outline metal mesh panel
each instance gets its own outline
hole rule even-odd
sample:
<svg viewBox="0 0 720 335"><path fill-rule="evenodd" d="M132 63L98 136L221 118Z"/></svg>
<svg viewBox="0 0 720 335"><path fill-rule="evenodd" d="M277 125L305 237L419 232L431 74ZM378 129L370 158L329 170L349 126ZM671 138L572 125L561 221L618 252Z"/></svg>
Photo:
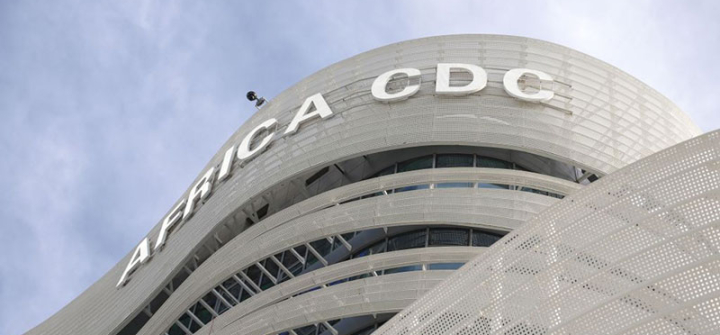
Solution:
<svg viewBox="0 0 720 335"><path fill-rule="evenodd" d="M550 208L507 236L390 321L375 334L471 335L488 334L522 335L541 334L719 334L720 328L720 130L688 141L649 157L610 175Z"/></svg>

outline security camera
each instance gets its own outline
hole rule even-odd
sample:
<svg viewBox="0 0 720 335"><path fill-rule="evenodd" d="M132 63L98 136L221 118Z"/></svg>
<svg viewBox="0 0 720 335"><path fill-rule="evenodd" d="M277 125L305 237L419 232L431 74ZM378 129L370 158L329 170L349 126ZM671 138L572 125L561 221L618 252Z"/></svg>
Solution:
<svg viewBox="0 0 720 335"><path fill-rule="evenodd" d="M253 91L249 91L248 93L247 91L246 98L250 101L256 101L255 105L258 109L267 101L262 97L258 97L257 94Z"/></svg>

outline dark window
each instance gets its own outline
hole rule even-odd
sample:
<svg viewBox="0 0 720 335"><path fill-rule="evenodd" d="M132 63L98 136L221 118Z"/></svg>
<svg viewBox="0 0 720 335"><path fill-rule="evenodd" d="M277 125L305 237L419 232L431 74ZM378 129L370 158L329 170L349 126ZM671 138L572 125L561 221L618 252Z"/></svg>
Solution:
<svg viewBox="0 0 720 335"><path fill-rule="evenodd" d="M172 328L171 326L168 332L169 335L185 335L185 333L177 324L173 324Z"/></svg>
<svg viewBox="0 0 720 335"><path fill-rule="evenodd" d="M267 214L269 208L269 204L266 204L257 211L256 214L259 219L263 219Z"/></svg>
<svg viewBox="0 0 720 335"><path fill-rule="evenodd" d="M457 167L473 167L473 155L463 154L437 154L436 157L436 168Z"/></svg>
<svg viewBox="0 0 720 335"><path fill-rule="evenodd" d="M493 168L512 169L512 163L503 160L487 157L477 156L477 167Z"/></svg>
<svg viewBox="0 0 720 335"><path fill-rule="evenodd" d="M491 245L497 241L502 238L502 236L495 234L488 233L480 231L473 231L472 240L472 246L480 246L487 247Z"/></svg>
<svg viewBox="0 0 720 335"><path fill-rule="evenodd" d="M435 228L430 229L429 246L469 246L469 229L455 228Z"/></svg>
<svg viewBox="0 0 720 335"><path fill-rule="evenodd" d="M324 167L324 168L320 170L314 174L305 181L305 186L308 186L315 182L317 180L324 175L329 171L329 167Z"/></svg>
<svg viewBox="0 0 720 335"><path fill-rule="evenodd" d="M490 183L478 183L478 188L497 189L509 189L509 185L498 184Z"/></svg>
<svg viewBox="0 0 720 335"><path fill-rule="evenodd" d="M362 257L367 256L370 254L370 248L365 248L353 254L352 258L358 258Z"/></svg>
<svg viewBox="0 0 720 335"><path fill-rule="evenodd" d="M437 188L471 188L473 187L473 183L466 183L459 182L455 183L439 183L434 186Z"/></svg>
<svg viewBox="0 0 720 335"><path fill-rule="evenodd" d="M428 267L429 270L455 270L460 268L465 263L436 263L434 264L429 264Z"/></svg>
<svg viewBox="0 0 720 335"><path fill-rule="evenodd" d="M398 193L410 191L424 189L429 189L429 185L416 185L412 186L408 186L400 188L394 190L395 193Z"/></svg>
<svg viewBox="0 0 720 335"><path fill-rule="evenodd" d="M239 300L242 288L237 282L235 279L231 278L227 280L221 285L232 295L232 296Z"/></svg>
<svg viewBox="0 0 720 335"><path fill-rule="evenodd" d="M249 278L256 284L259 286L260 284L261 271L257 266L253 265L252 265L246 269L245 272L248 277Z"/></svg>
<svg viewBox="0 0 720 335"><path fill-rule="evenodd" d="M332 245L326 240L328 239L323 238L323 239L311 242L311 246L317 251L319 255L324 257L330 253Z"/></svg>
<svg viewBox="0 0 720 335"><path fill-rule="evenodd" d="M412 265L410 266L406 266L388 269L384 270L385 275L389 274L406 272L417 271L421 271L423 266L419 265Z"/></svg>
<svg viewBox="0 0 720 335"><path fill-rule="evenodd" d="M423 230L401 234L389 238L387 246L387 251L392 251L424 247L426 238L426 232L423 228Z"/></svg>
<svg viewBox="0 0 720 335"><path fill-rule="evenodd" d="M433 162L433 155L425 156L405 161L398 164L398 173L411 171L423 169L427 169L432 168Z"/></svg>
<svg viewBox="0 0 720 335"><path fill-rule="evenodd" d="M387 167L371 176L370 178L380 177L381 176L390 175L395 173L395 166L394 164L388 167Z"/></svg>
<svg viewBox="0 0 720 335"><path fill-rule="evenodd" d="M384 238L383 240L377 243L370 247L370 251L372 255L382 253L386 251L386 241Z"/></svg>
<svg viewBox="0 0 720 335"><path fill-rule="evenodd" d="M543 195L548 195L548 192L532 188L526 187L522 187L521 190L522 191L538 194Z"/></svg>

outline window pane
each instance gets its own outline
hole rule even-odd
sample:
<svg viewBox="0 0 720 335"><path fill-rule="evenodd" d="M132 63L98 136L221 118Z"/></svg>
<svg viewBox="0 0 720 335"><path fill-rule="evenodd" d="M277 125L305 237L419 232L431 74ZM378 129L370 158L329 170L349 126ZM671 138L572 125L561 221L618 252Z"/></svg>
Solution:
<svg viewBox="0 0 720 335"><path fill-rule="evenodd" d="M430 230L429 246L433 246L469 246L469 229L455 228L434 228Z"/></svg>
<svg viewBox="0 0 720 335"><path fill-rule="evenodd" d="M473 167L473 155L465 154L438 154L436 157L436 168L455 167Z"/></svg>
<svg viewBox="0 0 720 335"><path fill-rule="evenodd" d="M392 251L423 247L425 246L426 234L424 228L423 230L407 233L406 233L392 237L388 240L387 250Z"/></svg>
<svg viewBox="0 0 720 335"><path fill-rule="evenodd" d="M177 324L173 324L172 328L171 326L168 332L169 335L185 335L185 333Z"/></svg>
<svg viewBox="0 0 720 335"><path fill-rule="evenodd" d="M435 185L436 188L471 188L473 187L473 183L440 183Z"/></svg>
<svg viewBox="0 0 720 335"><path fill-rule="evenodd" d="M427 156L425 156L409 160L398 164L398 173L403 172L411 171L415 170L432 168L433 160L432 154Z"/></svg>
<svg viewBox="0 0 720 335"><path fill-rule="evenodd" d="M385 252L386 248L386 241L383 239L381 242L377 243L371 247L370 246L370 251L372 255L377 254Z"/></svg>
<svg viewBox="0 0 720 335"><path fill-rule="evenodd" d="M491 245L497 241L502 238L502 236L494 234L484 232L480 231L473 231L472 244L474 246L482 246L486 247Z"/></svg>
<svg viewBox="0 0 720 335"><path fill-rule="evenodd" d="M497 189L509 189L509 185L498 184L490 183L478 183L478 188Z"/></svg>
<svg viewBox="0 0 720 335"><path fill-rule="evenodd" d="M367 256L370 254L370 248L365 248L353 254L352 258L358 258L362 257Z"/></svg>
<svg viewBox="0 0 720 335"><path fill-rule="evenodd" d="M252 265L246 269L245 272L249 279L250 278L255 284L259 285L260 283L261 270L254 265Z"/></svg>
<svg viewBox="0 0 720 335"><path fill-rule="evenodd" d="M399 188L394 190L395 193L407 192L408 191L424 189L429 189L429 185L413 185L415 186L410 186Z"/></svg>
<svg viewBox="0 0 720 335"><path fill-rule="evenodd" d="M522 187L521 190L522 191L539 194L542 195L548 195L548 192L532 188L526 187Z"/></svg>
<svg viewBox="0 0 720 335"><path fill-rule="evenodd" d="M394 174L395 172L395 164L393 164L376 173L367 179L383 176L388 175Z"/></svg>
<svg viewBox="0 0 720 335"><path fill-rule="evenodd" d="M458 269L464 265L464 263L437 263L433 264L429 264L428 267L429 270L454 270Z"/></svg>
<svg viewBox="0 0 720 335"><path fill-rule="evenodd" d="M323 239L311 242L311 246L317 251L320 256L324 257L328 255L330 253L331 249L331 244L326 240L328 239L323 238Z"/></svg>
<svg viewBox="0 0 720 335"><path fill-rule="evenodd" d="M203 306L199 303L198 303L194 306L195 307L191 309L193 313L198 319L205 324L207 324L212 318L212 314Z"/></svg>
<svg viewBox="0 0 720 335"><path fill-rule="evenodd" d="M477 167L493 168L512 169L512 163L506 161L488 157L478 156L477 157Z"/></svg>
<svg viewBox="0 0 720 335"><path fill-rule="evenodd" d="M406 272L417 271L421 271L423 266L419 265L412 265L410 266L406 266L384 270L385 275L389 274Z"/></svg>

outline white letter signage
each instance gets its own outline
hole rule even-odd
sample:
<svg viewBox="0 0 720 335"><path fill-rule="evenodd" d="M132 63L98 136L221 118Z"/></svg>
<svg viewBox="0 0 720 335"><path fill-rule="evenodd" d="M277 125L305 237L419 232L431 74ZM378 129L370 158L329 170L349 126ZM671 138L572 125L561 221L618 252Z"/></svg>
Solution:
<svg viewBox="0 0 720 335"><path fill-rule="evenodd" d="M410 68L405 68L403 69L397 69L386 72L379 76L372 84L371 91L374 98L379 101L386 102L393 102L405 100L416 93L417 93L420 87L420 83L406 86L402 91L394 93L387 93L387 85L393 77L403 74L407 76L409 80L416 78L420 79L421 73L418 69Z"/></svg>
<svg viewBox="0 0 720 335"><path fill-rule="evenodd" d="M117 287L124 285L128 278L128 275L134 270L141 264L146 262L150 258L149 247L149 242L147 237L143 239L133 253L128 264L119 281L116 286Z"/></svg>
<svg viewBox="0 0 720 335"><path fill-rule="evenodd" d="M478 92L486 87L487 83L487 74L484 69L476 65L453 63L441 63L437 65L436 76L436 93L440 95L457 96L467 95ZM452 70L459 70L470 73L472 76L471 82L463 86L450 86L450 78Z"/></svg>
<svg viewBox="0 0 720 335"><path fill-rule="evenodd" d="M541 89L535 93L527 93L520 89L518 81L524 75L532 75L538 78L542 84L542 82L552 82L553 78L549 75L541 71L523 68L519 69L513 69L509 71L504 75L503 82L505 90L509 95L518 99L526 101L539 103L540 102L548 102L555 96L553 91Z"/></svg>

